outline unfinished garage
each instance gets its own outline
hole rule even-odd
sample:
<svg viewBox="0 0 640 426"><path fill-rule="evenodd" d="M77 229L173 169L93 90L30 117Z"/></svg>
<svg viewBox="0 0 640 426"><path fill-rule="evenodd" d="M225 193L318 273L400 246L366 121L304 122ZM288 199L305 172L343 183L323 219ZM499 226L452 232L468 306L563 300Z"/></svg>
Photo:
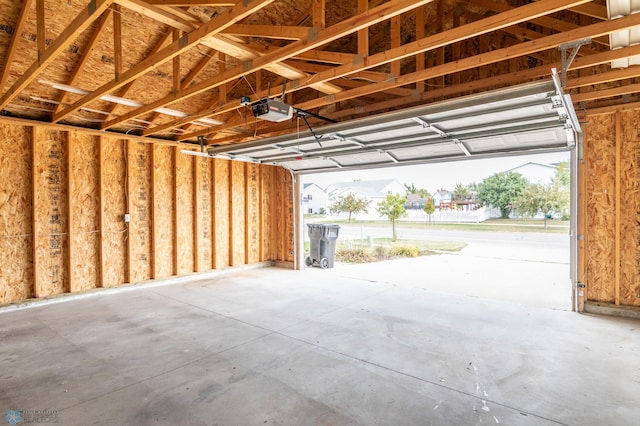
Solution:
<svg viewBox="0 0 640 426"><path fill-rule="evenodd" d="M635 424L640 416L640 248L639 210L640 6L629 0L564 1L444 0L239 0L0 0L0 420L12 425L25 423L166 425L333 424L451 425L455 424L562 425ZM426 290L405 276L411 267L400 263L327 270L304 268L300 179L302 174L553 152L570 152L572 187L571 258L572 312Z"/></svg>

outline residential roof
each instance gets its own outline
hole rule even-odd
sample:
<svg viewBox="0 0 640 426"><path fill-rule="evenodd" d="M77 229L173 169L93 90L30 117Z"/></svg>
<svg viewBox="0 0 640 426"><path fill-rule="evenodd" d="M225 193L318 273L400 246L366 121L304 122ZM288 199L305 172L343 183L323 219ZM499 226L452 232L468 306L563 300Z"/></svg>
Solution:
<svg viewBox="0 0 640 426"><path fill-rule="evenodd" d="M546 164L534 162L528 162L508 170L505 171L508 172L513 172L526 167L530 166L534 166L546 168L554 170L558 167L557 166Z"/></svg>
<svg viewBox="0 0 640 426"><path fill-rule="evenodd" d="M340 192L347 192L351 191L360 193L366 196L379 196L383 193L386 193L386 188L395 183L401 185L396 179L385 179L381 180L361 181L341 182L331 185L331 192L339 191Z"/></svg>

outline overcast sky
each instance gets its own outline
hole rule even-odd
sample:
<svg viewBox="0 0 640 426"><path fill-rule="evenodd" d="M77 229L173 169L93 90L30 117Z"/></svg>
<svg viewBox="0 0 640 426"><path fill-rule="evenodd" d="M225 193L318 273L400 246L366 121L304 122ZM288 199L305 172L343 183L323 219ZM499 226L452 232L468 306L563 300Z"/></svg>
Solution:
<svg viewBox="0 0 640 426"><path fill-rule="evenodd" d="M403 184L414 184L418 188L425 188L432 193L441 187L451 191L458 182L465 184L473 182L479 182L495 173L508 170L530 162L549 164L569 160L569 152L486 159L481 159L414 166L404 166L365 170L311 174L302 176L302 183L315 183L324 189L332 183L359 180L396 179Z"/></svg>

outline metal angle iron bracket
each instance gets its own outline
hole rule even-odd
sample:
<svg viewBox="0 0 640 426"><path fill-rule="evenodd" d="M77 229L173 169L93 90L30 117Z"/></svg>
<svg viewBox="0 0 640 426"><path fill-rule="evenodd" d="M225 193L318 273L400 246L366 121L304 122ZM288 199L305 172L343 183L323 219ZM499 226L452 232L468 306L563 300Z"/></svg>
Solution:
<svg viewBox="0 0 640 426"><path fill-rule="evenodd" d="M568 69L575 58L577 54L580 47L584 45L591 44L592 41L591 38L583 38L583 39L570 42L559 45L558 49L561 53L561 58L562 74L561 78L562 88L566 87L567 79L567 73Z"/></svg>

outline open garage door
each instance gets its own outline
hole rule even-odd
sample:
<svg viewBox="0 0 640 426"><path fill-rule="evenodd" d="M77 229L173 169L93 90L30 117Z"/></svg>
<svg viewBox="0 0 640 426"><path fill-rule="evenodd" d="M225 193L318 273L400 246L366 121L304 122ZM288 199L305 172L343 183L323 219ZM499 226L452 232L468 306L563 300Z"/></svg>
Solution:
<svg viewBox="0 0 640 426"><path fill-rule="evenodd" d="M573 309L577 310L580 288L577 278L577 165L579 148L582 142L582 132L570 97L563 92L555 69L551 79L384 114L373 117L324 126L314 131L267 138L257 141L209 148L208 155L221 158L278 165L298 174L431 163L438 162L571 150L571 206L572 216L570 228L570 277L573 289ZM297 252L297 265L301 264L302 254Z"/></svg>
<svg viewBox="0 0 640 426"><path fill-rule="evenodd" d="M575 146L580 136L580 128L570 99L563 95L555 75L553 79L388 113L369 118L324 126L314 131L268 138L257 141L209 148L208 152L211 156L279 165L298 173L305 173L416 164L487 157L568 150Z"/></svg>

